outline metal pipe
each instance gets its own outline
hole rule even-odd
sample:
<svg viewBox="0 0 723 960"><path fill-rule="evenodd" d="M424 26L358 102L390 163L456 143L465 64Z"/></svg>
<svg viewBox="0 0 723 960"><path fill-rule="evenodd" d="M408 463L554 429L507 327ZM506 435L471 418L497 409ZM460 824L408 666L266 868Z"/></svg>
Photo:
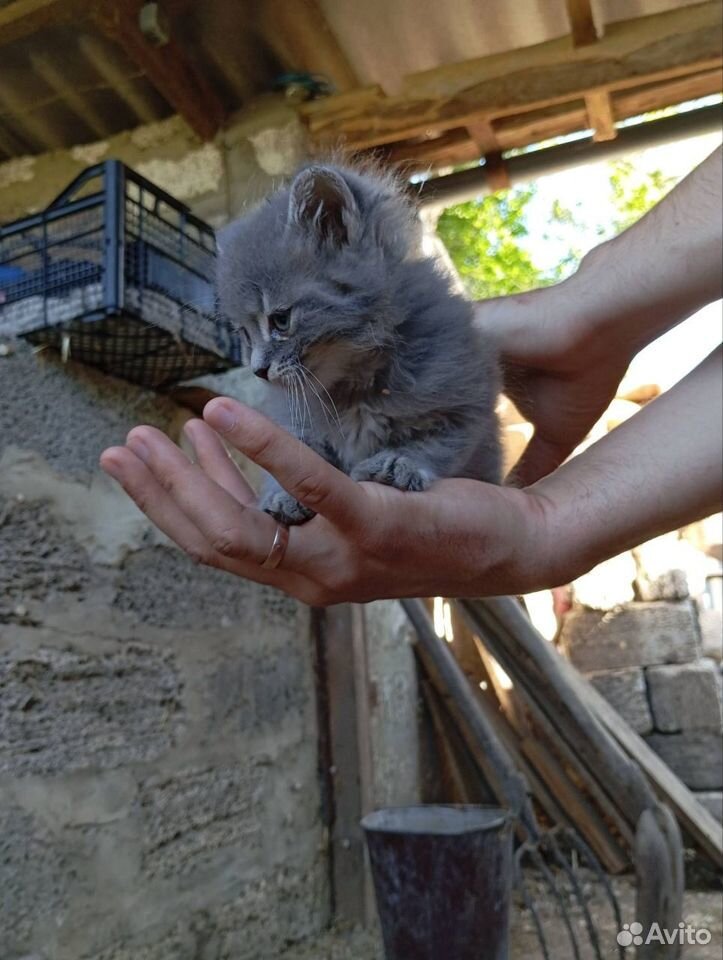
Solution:
<svg viewBox="0 0 723 960"><path fill-rule="evenodd" d="M697 135L722 131L723 113L720 103L668 117L619 128L617 137L612 141L594 142L591 137L535 150L505 158L505 166L511 185L525 182L581 164L616 158L634 150L661 145ZM421 185L415 185L414 192L418 202L423 207L443 207L473 199L489 191L484 164L477 167L428 180Z"/></svg>

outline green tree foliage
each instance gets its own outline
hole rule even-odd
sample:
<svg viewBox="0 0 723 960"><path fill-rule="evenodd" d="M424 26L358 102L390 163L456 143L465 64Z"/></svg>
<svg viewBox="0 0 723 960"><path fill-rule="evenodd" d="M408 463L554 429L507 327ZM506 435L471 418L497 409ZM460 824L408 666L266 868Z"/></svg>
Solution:
<svg viewBox="0 0 723 960"><path fill-rule="evenodd" d="M470 294L474 298L485 298L525 291L542 284L544 279L521 242L528 234L525 211L535 192L534 186L503 191L447 208L438 220L437 230Z"/></svg>
<svg viewBox="0 0 723 960"><path fill-rule="evenodd" d="M535 264L529 240L528 208L536 193L535 186L517 187L447 208L438 220L437 231L471 296L480 299L521 292L556 282L573 271L582 256L582 249L615 235L632 224L667 193L675 181L658 170L641 171L629 160L620 160L610 164L609 182L610 196L610 219L607 223L589 224L559 198L554 199L547 219L548 225L562 228L570 243L554 270L542 270ZM542 241L549 239L549 234L538 238Z"/></svg>
<svg viewBox="0 0 723 960"><path fill-rule="evenodd" d="M612 233L616 234L630 226L665 196L674 184L675 178L667 176L660 170L641 172L628 159L612 162L609 177L612 204L615 215L612 220Z"/></svg>

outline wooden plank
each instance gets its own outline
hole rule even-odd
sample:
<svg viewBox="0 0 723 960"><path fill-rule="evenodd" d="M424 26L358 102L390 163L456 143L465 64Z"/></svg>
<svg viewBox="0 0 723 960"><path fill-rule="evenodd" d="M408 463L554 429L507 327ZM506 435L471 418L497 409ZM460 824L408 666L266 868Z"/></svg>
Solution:
<svg viewBox="0 0 723 960"><path fill-rule="evenodd" d="M597 42L598 35L590 0L566 0L566 6L571 28L572 39L575 46L583 46Z"/></svg>
<svg viewBox="0 0 723 960"><path fill-rule="evenodd" d="M101 114L86 97L82 95L74 84L72 79L58 63L47 54L34 52L29 55L34 70L45 82L71 109L86 125L92 135L99 139L103 139L111 135L113 130L106 117Z"/></svg>
<svg viewBox="0 0 723 960"><path fill-rule="evenodd" d="M208 81L187 56L173 36L163 47L152 46L141 31L138 22L138 13L143 0L105 0L90 8L94 23L110 39L119 44L129 58L141 69L163 97L188 123L195 133L203 140L212 140L222 124L225 112L223 105Z"/></svg>
<svg viewBox="0 0 723 960"><path fill-rule="evenodd" d="M495 130L491 121L483 116L466 125L470 136L476 143L482 156L489 154L498 153L500 149Z"/></svg>
<svg viewBox="0 0 723 960"><path fill-rule="evenodd" d="M485 161L485 171L490 191L496 191L510 188L510 180L492 122L483 116L466 125L470 135L477 145L481 155Z"/></svg>
<svg viewBox="0 0 723 960"><path fill-rule="evenodd" d="M23 39L47 27L70 22L74 20L80 8L79 0L16 0L0 8L0 47Z"/></svg>
<svg viewBox="0 0 723 960"><path fill-rule="evenodd" d="M259 8L261 29L265 42L288 70L305 70L313 74L320 74L328 78L339 93L358 88L359 82L354 71L316 0L266 0Z"/></svg>
<svg viewBox="0 0 723 960"><path fill-rule="evenodd" d="M0 84L0 113L5 112L11 116L12 122L19 135L25 139L29 139L46 151L50 151L62 148L65 144L64 133L55 115L47 112L43 115L39 115L28 109L27 103L18 91L17 86L8 84Z"/></svg>
<svg viewBox="0 0 723 960"><path fill-rule="evenodd" d="M589 125L593 132L593 139L598 142L615 139L617 132L610 94L603 90L589 92L585 98L586 109Z"/></svg>
<svg viewBox="0 0 723 960"><path fill-rule="evenodd" d="M108 42L100 36L83 33L78 39L78 45L84 56L103 79L126 104L141 123L151 123L159 119L159 111L152 101L154 95L135 82L135 78L127 73L116 51L116 45Z"/></svg>
<svg viewBox="0 0 723 960"><path fill-rule="evenodd" d="M573 783L563 767L542 742L533 737L526 737L521 744L523 753L547 786L579 834L592 849L607 871L614 874L621 873L630 866L630 858L626 856L595 809L585 800L581 792Z"/></svg>
<svg viewBox="0 0 723 960"><path fill-rule="evenodd" d="M477 624L478 618L504 633L504 646L497 645L503 666L506 655L525 668L527 677L534 679L535 688L552 710L557 728L558 710L566 711L571 696L589 712L592 725L586 724L596 741L600 739L595 727L599 723L624 753L646 777L651 789L671 806L681 824L700 847L718 865L723 865L723 828L670 769L628 725L605 699L561 656L538 634L519 605L509 598L501 597L478 601L458 601L461 608ZM624 785L625 775L615 770L619 762L605 770L610 757L606 752L598 754L598 763L592 753L590 769L603 778L622 811L632 823L636 823L643 810L653 807L637 783L632 790ZM537 673L547 663L549 671L547 679L554 679L553 690L546 689ZM587 745L581 738L576 744L576 750L587 764ZM558 693L567 690L567 697L555 705Z"/></svg>
<svg viewBox="0 0 723 960"><path fill-rule="evenodd" d="M479 148L465 127L449 130L439 136L413 141L403 141L390 145L386 148L378 148L375 152L383 162L413 170L430 166L454 165L479 158Z"/></svg>
<svg viewBox="0 0 723 960"><path fill-rule="evenodd" d="M362 814L362 807L355 679L350 660L352 637L351 609L349 605L339 605L326 609L323 619L323 644L326 674L330 765L333 799L333 812L330 833L330 852L332 863L332 886L336 915L340 920L352 923L363 923L365 919L364 839L359 824Z"/></svg>
<svg viewBox="0 0 723 960"><path fill-rule="evenodd" d="M507 596L482 600L463 600L457 602L475 632L481 637L486 647L514 681L523 686L527 698L541 705L557 736L566 740L597 781L598 789L607 794L621 809L630 822L634 824L642 812L653 801L653 793L639 769L605 729L570 682L565 667L569 665L533 627L519 603Z"/></svg>
<svg viewBox="0 0 723 960"><path fill-rule="evenodd" d="M448 715L443 710L441 697L424 676L420 676L420 686L424 703L429 713L435 736L434 740L439 757L442 782L445 788L439 802L468 804L479 802L479 791L475 791L459 760L458 755L453 746L453 738L458 734Z"/></svg>
<svg viewBox="0 0 723 960"><path fill-rule="evenodd" d="M549 139L584 130L589 123L584 99L494 120L494 132L502 151L526 146ZM612 95L612 103L616 119L622 120L720 92L723 87L723 76L720 70L710 70L671 80L647 84ZM455 165L479 158L479 149L466 128L453 128L438 136L396 143L387 148L382 156L383 161L412 170L445 165Z"/></svg>
<svg viewBox="0 0 723 960"><path fill-rule="evenodd" d="M650 84L612 95L613 106L615 114L619 119L624 119L713 94L720 93L723 88L723 74L720 69L697 72L688 76L662 82Z"/></svg>
<svg viewBox="0 0 723 960"><path fill-rule="evenodd" d="M630 825L620 813L615 804L606 794L598 789L594 775L590 774L577 753L558 735L543 712L531 697L526 696L521 685L517 684L508 691L503 691L505 698L504 705L509 711L509 715L524 741L542 737L559 759L560 764L573 772L578 782L582 784L606 818L613 823L620 836L631 848L634 840L634 833ZM489 674L494 677L494 670L490 669L489 663L492 658L479 637L474 637L480 658L485 661ZM619 862L622 852L615 842L618 853L609 862ZM534 725L534 731L528 721L528 715Z"/></svg>
<svg viewBox="0 0 723 960"><path fill-rule="evenodd" d="M362 817L374 810L374 760L371 736L371 712L372 694L369 673L367 643L363 605L355 604L350 606L351 648L354 686L355 693L357 749L359 765L360 804ZM367 856L365 854L363 866L363 886L364 918L367 923L371 923L376 914L372 878Z"/></svg>
<svg viewBox="0 0 723 960"><path fill-rule="evenodd" d="M390 97L367 90L361 106L335 103L336 97L301 105L299 109L314 143L336 143L343 137L349 147L360 149L468 124L481 116L499 117L581 98L596 88L615 92L656 80L664 80L719 67L723 60L723 41L721 37L721 4L715 0L611 25L605 36L594 45L572 48L567 37L510 52L442 67L406 77L401 95Z"/></svg>

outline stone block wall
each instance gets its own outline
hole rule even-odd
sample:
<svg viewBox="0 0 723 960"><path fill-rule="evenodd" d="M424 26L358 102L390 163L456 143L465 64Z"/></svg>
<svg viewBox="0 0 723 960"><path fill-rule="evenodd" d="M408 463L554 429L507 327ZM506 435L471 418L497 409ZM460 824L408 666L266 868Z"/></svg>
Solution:
<svg viewBox="0 0 723 960"><path fill-rule="evenodd" d="M723 758L721 659L721 614L706 591L706 576L715 578L720 565L714 543L709 555L674 533L598 567L572 586L573 606L564 616L558 641L566 655L688 786L717 818L723 820Z"/></svg>
<svg viewBox="0 0 723 960"><path fill-rule="evenodd" d="M162 537L97 467L98 453L143 420L177 435L185 414L164 398L16 345L0 363L0 958L8 960L271 960L289 943L322 930L329 917L325 829L320 816L316 714L308 610L276 593L194 565Z"/></svg>

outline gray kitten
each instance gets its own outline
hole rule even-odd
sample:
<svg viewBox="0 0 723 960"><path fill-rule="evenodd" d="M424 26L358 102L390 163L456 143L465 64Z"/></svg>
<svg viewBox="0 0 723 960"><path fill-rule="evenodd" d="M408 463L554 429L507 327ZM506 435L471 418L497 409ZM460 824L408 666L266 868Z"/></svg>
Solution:
<svg viewBox="0 0 723 960"><path fill-rule="evenodd" d="M495 483L500 481L500 451L495 406L499 380L495 352L475 333L471 304L451 290L449 280L434 262L420 254L420 230L412 203L391 176L339 165L313 165L301 170L290 184L275 192L260 206L226 229L220 240L218 284L221 312L240 327L245 343L244 361L268 383L273 417L329 461L358 481L373 481L416 492L444 477L469 477ZM261 508L288 525L302 523L313 515L270 478L261 495Z"/></svg>

